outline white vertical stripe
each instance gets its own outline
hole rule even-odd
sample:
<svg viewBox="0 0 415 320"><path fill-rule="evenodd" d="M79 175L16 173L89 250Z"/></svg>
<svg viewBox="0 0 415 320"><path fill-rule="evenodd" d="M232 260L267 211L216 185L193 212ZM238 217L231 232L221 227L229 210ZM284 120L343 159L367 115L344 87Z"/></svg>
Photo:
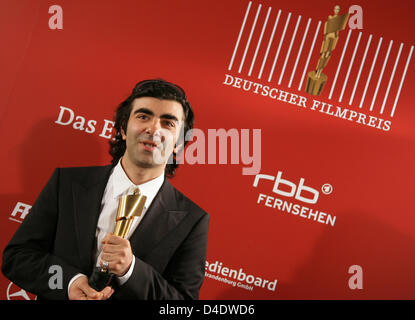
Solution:
<svg viewBox="0 0 415 320"><path fill-rule="evenodd" d="M291 15L291 11L288 15L284 29L280 41L277 52L274 59L271 71L268 78L268 82L270 82L274 71L277 60L279 55L283 40L284 40L285 35L289 22Z"/></svg>
<svg viewBox="0 0 415 320"><path fill-rule="evenodd" d="M228 69L230 71L232 67L234 60L239 44L244 28L246 22L250 9L252 2L251 0L248 4L248 5L244 18L240 31L238 37L234 50L230 63Z"/></svg>
<svg viewBox="0 0 415 320"><path fill-rule="evenodd" d="M365 87L361 100L359 107L361 109L365 98L369 83L370 82L374 67L378 56L379 50L381 46L382 41L382 37L380 37L376 51L371 67L366 83Z"/></svg>
<svg viewBox="0 0 415 320"><path fill-rule="evenodd" d="M390 89L395 73L397 66L401 53L403 45L403 43L401 43L399 49L395 62L392 73L390 78L385 96L383 102L380 113L381 114L383 113L384 109Z"/></svg>
<svg viewBox="0 0 415 320"><path fill-rule="evenodd" d="M279 10L277 17L275 21L271 36L270 37L267 48L262 64L259 75L258 74L258 79L260 79L262 75L265 64L267 59L271 44L273 40L276 28L278 24L279 19L281 14L281 10Z"/></svg>
<svg viewBox="0 0 415 320"><path fill-rule="evenodd" d="M263 37L264 31L265 31L269 16L272 8L270 7L269 7L265 21L263 26L259 40L257 45L253 59L250 67L248 75L251 76L252 71L257 55Z"/></svg>
<svg viewBox="0 0 415 320"><path fill-rule="evenodd" d="M411 57L413 52L414 46L411 46L411 49L409 54L408 55L408 56L404 70L398 90L394 103L391 113L391 117L393 117L395 112L396 105L400 95L404 80L405 79L409 64Z"/></svg>
<svg viewBox="0 0 415 320"><path fill-rule="evenodd" d="M359 32L358 38L353 52L352 57L350 61L348 70L345 78L340 96L338 101L341 102L350 74L351 69L354 62L355 57L359 44L361 37L362 32Z"/></svg>
<svg viewBox="0 0 415 320"><path fill-rule="evenodd" d="M312 44L310 48L306 63L304 68L300 83L298 89L300 92L302 85L303 81L305 77L305 76L309 63L313 50L321 24L321 21L319 21L316 29Z"/></svg>
<svg viewBox="0 0 415 320"><path fill-rule="evenodd" d="M350 98L349 105L351 105L356 91L357 87L361 74L363 67L371 41L372 37L372 35L370 35L367 43L363 57L361 63L358 73L353 90L352 94Z"/></svg>
<svg viewBox="0 0 415 320"><path fill-rule="evenodd" d="M248 51L251 40L257 21L262 5L260 4L259 4L255 18L250 33L245 49L243 57L241 63L239 67L238 73L241 73L242 68L246 57L247 51Z"/></svg>
<svg viewBox="0 0 415 320"><path fill-rule="evenodd" d="M280 76L278 83L278 85L280 85L284 74L285 72L286 66L292 49L293 43L295 39L298 28L301 18L301 16L299 16L297 20L297 22L295 28L289 47L284 63Z"/></svg>
<svg viewBox="0 0 415 320"><path fill-rule="evenodd" d="M347 47L352 30L353 29L349 29L345 44L343 49L342 53L338 66L333 82L331 90L329 95L329 99L331 99L335 86L340 69L342 64L343 60Z"/></svg>
<svg viewBox="0 0 415 320"><path fill-rule="evenodd" d="M376 99L378 91L381 81L383 77L384 72L388 59L393 42L393 40L391 40L389 44L387 52L382 68L377 84L375 91L370 108L370 111L374 110L373 109L374 103Z"/></svg>
<svg viewBox="0 0 415 320"><path fill-rule="evenodd" d="M293 79L298 63L300 56L302 52L303 46L309 29L310 21L311 23L311 18L309 18L306 27L298 53L296 59L294 66L289 82L288 87L291 88L291 86Z"/></svg>

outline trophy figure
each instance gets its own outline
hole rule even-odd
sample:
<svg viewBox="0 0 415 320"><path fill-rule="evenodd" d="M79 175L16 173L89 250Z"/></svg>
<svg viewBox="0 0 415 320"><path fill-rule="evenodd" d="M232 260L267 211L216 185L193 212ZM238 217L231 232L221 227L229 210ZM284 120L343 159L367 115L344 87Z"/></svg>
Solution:
<svg viewBox="0 0 415 320"><path fill-rule="evenodd" d="M316 70L310 71L307 76L306 92L313 95L319 95L321 92L327 80L327 76L321 72L325 66L326 66L331 56L331 52L335 49L339 36L339 31L344 30L349 17L349 13L343 15L339 15L340 8L337 4L334 8L334 15L332 16L329 15L328 20L325 24L324 29L324 38L320 52L320 57L317 64Z"/></svg>
<svg viewBox="0 0 415 320"><path fill-rule="evenodd" d="M115 235L124 238L127 236L132 224L133 220L135 216L141 216L144 206L146 200L146 196L140 194L140 192L137 187L132 195L125 195L120 197L118 208L117 210L116 223L113 233ZM89 285L94 289L98 291L103 290L107 286L111 286L111 282L113 278L114 274L110 270L104 266L100 267L96 267L88 281Z"/></svg>

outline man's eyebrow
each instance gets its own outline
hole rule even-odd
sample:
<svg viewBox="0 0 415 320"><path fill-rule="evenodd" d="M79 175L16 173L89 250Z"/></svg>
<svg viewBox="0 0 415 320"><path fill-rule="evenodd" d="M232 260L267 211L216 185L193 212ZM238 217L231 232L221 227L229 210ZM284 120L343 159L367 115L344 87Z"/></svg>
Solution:
<svg viewBox="0 0 415 320"><path fill-rule="evenodd" d="M175 122L179 122L179 121L177 117L171 114L163 114L159 117L161 118L170 120L174 120Z"/></svg>
<svg viewBox="0 0 415 320"><path fill-rule="evenodd" d="M154 116L154 112L147 108L144 107L134 110L133 114L143 113L149 115ZM178 118L175 115L167 113L161 115L160 118L165 119L172 120L176 122L179 122Z"/></svg>
<svg viewBox="0 0 415 320"><path fill-rule="evenodd" d="M150 110L150 109L142 107L143 108L136 109L133 113L134 115L138 113L144 113L150 115L154 115L153 111Z"/></svg>

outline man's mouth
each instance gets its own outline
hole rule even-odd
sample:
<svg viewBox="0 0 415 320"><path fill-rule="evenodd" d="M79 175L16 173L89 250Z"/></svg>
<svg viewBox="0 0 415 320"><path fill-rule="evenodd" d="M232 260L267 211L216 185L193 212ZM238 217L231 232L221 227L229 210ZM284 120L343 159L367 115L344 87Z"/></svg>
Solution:
<svg viewBox="0 0 415 320"><path fill-rule="evenodd" d="M143 145L145 150L150 151L154 151L157 147L158 149L158 147L157 143L156 143L152 141L144 140L146 141L143 141L139 142Z"/></svg>

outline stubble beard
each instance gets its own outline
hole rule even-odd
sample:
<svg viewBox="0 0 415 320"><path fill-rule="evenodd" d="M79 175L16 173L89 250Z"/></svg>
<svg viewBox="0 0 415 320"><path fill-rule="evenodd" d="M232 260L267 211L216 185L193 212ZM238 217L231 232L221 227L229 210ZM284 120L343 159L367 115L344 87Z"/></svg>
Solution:
<svg viewBox="0 0 415 320"><path fill-rule="evenodd" d="M131 162L135 165L142 168L147 168L147 169L165 166L169 157L165 158L166 150L164 145L161 149L156 149L152 152L141 149L143 148L140 142L137 142L136 149L134 150L134 154L129 157Z"/></svg>

